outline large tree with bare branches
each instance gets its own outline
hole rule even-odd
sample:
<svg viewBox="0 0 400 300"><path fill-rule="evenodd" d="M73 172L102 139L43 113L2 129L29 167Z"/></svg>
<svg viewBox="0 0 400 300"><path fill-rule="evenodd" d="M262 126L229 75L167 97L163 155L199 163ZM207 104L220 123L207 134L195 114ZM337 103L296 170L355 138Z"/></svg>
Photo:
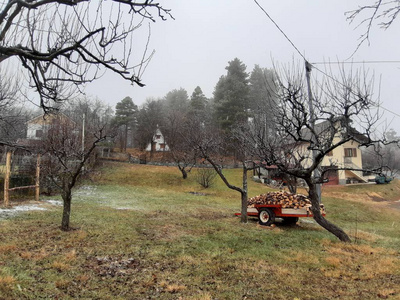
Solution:
<svg viewBox="0 0 400 300"><path fill-rule="evenodd" d="M133 49L134 33L142 24L144 20L154 21L158 19L164 20L171 16L170 11L152 0L141 1L129 0L97 1L79 0L9 0L0 2L0 64L11 60L14 67L18 65L25 71L24 75L31 88L35 89L40 99L40 105L45 111L49 111L55 102L61 102L71 97L83 84L93 81L108 70L118 74L123 79L140 86L144 85L141 80L141 75L153 53L146 53L149 33L144 42L143 49L138 51Z"/></svg>
<svg viewBox="0 0 400 300"><path fill-rule="evenodd" d="M103 105L100 102L87 99L78 101L73 105L69 105L66 112L69 116L62 114L48 114L43 117L46 119L47 124L44 128L44 135L40 143L40 148L43 155L42 160L42 176L52 183L53 187L60 191L63 201L63 210L61 226L62 231L70 229L70 221L72 198L72 191L78 182L84 171L89 172L95 161L95 149L98 144L106 139L113 136L113 130L109 125L110 118L108 112L108 107ZM85 115L86 122L82 122L82 114Z"/></svg>
<svg viewBox="0 0 400 300"><path fill-rule="evenodd" d="M246 224L248 220L247 215L248 185L248 171L253 169L253 161L250 155L253 153L248 151L249 147L248 140L242 130L243 135L238 134L242 127L238 124L229 128L229 132L227 132L209 120L202 119L201 121L195 119L190 122L186 122L183 137L185 141L196 153L199 158L203 159L205 164L214 168L215 172L221 179L226 186L230 189L240 193L241 203L241 222ZM224 169L228 164L232 164L230 157L232 157L233 151L235 148L236 159L240 162L242 171L242 180L241 185L236 185L224 174Z"/></svg>
<svg viewBox="0 0 400 300"><path fill-rule="evenodd" d="M294 69L281 73L276 90L280 104L274 110L276 130L274 134L266 134L264 124L255 119L243 131L243 136L248 142L249 151L253 151L253 155L268 164L277 166L281 172L295 177L304 180L308 188L309 197L312 203L312 212L317 223L343 241L347 242L351 240L346 232L326 219L321 213L317 186L323 182L324 174L330 171L347 171L360 172L364 169L346 160L346 153L338 152L339 159L329 159L331 152L339 151L339 147L347 143L367 147L386 143L385 139L375 136L376 127L381 116L372 97L372 83L363 72L346 72L342 71L338 77L331 76L321 83L316 83L313 97L309 97L308 89L304 79L304 75ZM314 170L321 170L320 176L316 176ZM325 168L321 169L323 160Z"/></svg>

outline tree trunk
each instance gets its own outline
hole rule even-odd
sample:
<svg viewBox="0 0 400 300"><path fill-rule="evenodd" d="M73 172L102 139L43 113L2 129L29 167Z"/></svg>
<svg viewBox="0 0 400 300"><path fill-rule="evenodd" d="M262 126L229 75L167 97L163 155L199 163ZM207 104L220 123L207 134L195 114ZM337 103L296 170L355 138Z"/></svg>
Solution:
<svg viewBox="0 0 400 300"><path fill-rule="evenodd" d="M186 169L185 171L185 167L180 167L178 164L178 167L182 174L183 179L187 179L188 175Z"/></svg>
<svg viewBox="0 0 400 300"><path fill-rule="evenodd" d="M243 223L247 223L248 221L247 208L248 202L247 204L248 199L248 195L247 178L247 170L246 165L247 164L243 163L243 173L242 182L241 201L241 222Z"/></svg>
<svg viewBox="0 0 400 300"><path fill-rule="evenodd" d="M120 152L123 153L124 146L123 139L124 141L123 136L119 128L118 138L119 138L120 145L119 149L120 147Z"/></svg>
<svg viewBox="0 0 400 300"><path fill-rule="evenodd" d="M243 162L243 181L242 179L243 188L240 188L236 186L230 184L229 182L222 172L222 167L218 166L212 159L203 153L204 157L214 168L214 169L225 184L227 187L233 190L238 191L241 195L241 222L246 224L248 219L247 214L247 200L248 196L247 185L247 169L246 164L247 163Z"/></svg>
<svg viewBox="0 0 400 300"><path fill-rule="evenodd" d="M297 178L291 175L285 174L285 176L284 177L287 183L288 188L290 193L295 194L297 193Z"/></svg>
<svg viewBox="0 0 400 300"><path fill-rule="evenodd" d="M69 229L70 218L71 206L71 200L72 198L71 189L67 190L69 191L63 191L62 195L63 203L63 212L62 217L61 230L66 231L70 230Z"/></svg>
<svg viewBox="0 0 400 300"><path fill-rule="evenodd" d="M314 217L314 219L318 224L337 237L340 241L345 242L351 242L351 240L347 234L340 228L327 220L322 216L320 209L320 205L316 189L316 184L307 181L307 184L309 188L309 197L311 201L312 205L311 209Z"/></svg>
<svg viewBox="0 0 400 300"><path fill-rule="evenodd" d="M248 199L247 192L243 192L242 194L241 192L241 223L246 223L248 222L247 207L247 201Z"/></svg>
<svg viewBox="0 0 400 300"><path fill-rule="evenodd" d="M125 128L124 136L125 134L124 139L124 153L126 153L128 140L128 126L126 123Z"/></svg>

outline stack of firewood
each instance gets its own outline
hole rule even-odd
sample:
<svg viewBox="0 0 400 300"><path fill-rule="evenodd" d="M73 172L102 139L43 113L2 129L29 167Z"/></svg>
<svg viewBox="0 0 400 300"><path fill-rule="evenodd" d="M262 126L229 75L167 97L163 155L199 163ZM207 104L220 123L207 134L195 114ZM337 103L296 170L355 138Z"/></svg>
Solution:
<svg viewBox="0 0 400 300"><path fill-rule="evenodd" d="M304 207L311 206L311 201L305 195L299 194L292 194L285 191L281 191L277 192L270 192L257 196L248 199L248 207L254 207L254 205L268 205L266 204L275 205L280 205L284 208L299 208Z"/></svg>
<svg viewBox="0 0 400 300"><path fill-rule="evenodd" d="M278 192L270 192L253 197L248 199L248 207L254 207L254 205L281 205L282 208L295 208L293 209L306 208L310 213L311 202L307 196L300 194L292 194L288 192L284 191L280 191ZM324 207L321 203L321 213L325 213Z"/></svg>

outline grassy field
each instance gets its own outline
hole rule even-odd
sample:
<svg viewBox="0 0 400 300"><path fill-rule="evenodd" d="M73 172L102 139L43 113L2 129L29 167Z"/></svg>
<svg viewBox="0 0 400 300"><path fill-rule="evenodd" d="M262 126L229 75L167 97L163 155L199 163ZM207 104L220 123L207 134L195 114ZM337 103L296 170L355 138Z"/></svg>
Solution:
<svg viewBox="0 0 400 300"><path fill-rule="evenodd" d="M229 190L219 181L212 188L203 190L195 181L192 173L187 180L181 179L178 168L106 162L96 174L74 193L71 222L74 231L60 232L61 207L43 204L49 210L24 213L14 218L0 221L0 299L245 299L400 299L400 210L392 206L400 197L400 185L399 181L383 186L374 185L345 187L327 187L323 189L323 200L328 212L327 218L340 225L352 236L354 243L344 244L310 220L302 220L295 226L261 227L254 219L243 225L234 214L240 207L239 193ZM249 196L269 191L265 186L251 182ZM240 184L240 170L226 170L226 174L235 184ZM59 198L42 196L42 200Z"/></svg>

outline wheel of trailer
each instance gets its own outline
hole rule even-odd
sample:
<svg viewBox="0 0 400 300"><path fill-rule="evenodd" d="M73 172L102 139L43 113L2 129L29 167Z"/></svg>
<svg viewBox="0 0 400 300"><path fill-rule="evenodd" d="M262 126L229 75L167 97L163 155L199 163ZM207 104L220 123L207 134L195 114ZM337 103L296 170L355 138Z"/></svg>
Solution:
<svg viewBox="0 0 400 300"><path fill-rule="evenodd" d="M258 217L259 219L259 224L266 226L268 226L275 222L275 214L271 209L265 208L261 208L259 211Z"/></svg>
<svg viewBox="0 0 400 300"><path fill-rule="evenodd" d="M281 218L283 219L283 224L288 225L293 225L297 223L299 219L298 217L285 217Z"/></svg>

